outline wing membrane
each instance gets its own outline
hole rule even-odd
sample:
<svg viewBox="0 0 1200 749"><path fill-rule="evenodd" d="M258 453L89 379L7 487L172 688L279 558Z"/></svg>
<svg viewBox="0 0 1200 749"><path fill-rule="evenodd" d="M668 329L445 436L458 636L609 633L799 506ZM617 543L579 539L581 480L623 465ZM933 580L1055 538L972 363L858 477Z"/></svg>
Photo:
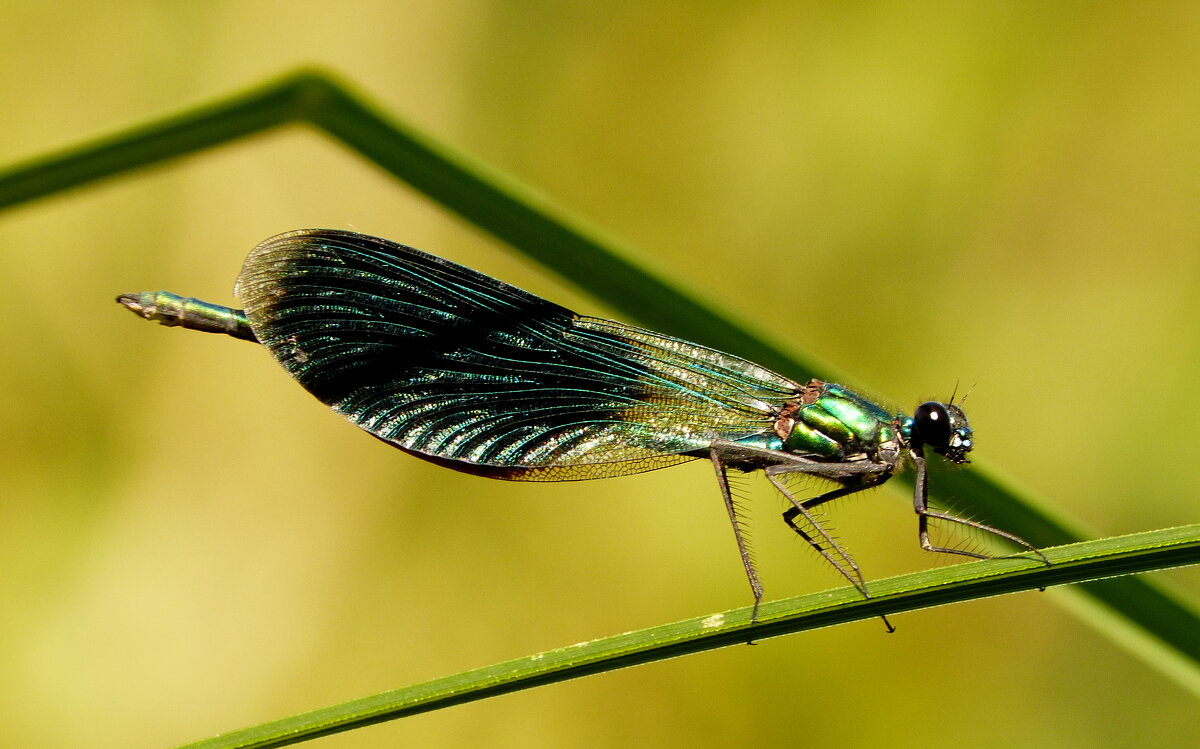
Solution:
<svg viewBox="0 0 1200 749"><path fill-rule="evenodd" d="M714 439L734 440L770 429L773 409L800 389L797 384L748 361L701 346L616 322L586 317L480 273L409 247L351 232L313 230L287 233L263 242L249 256L235 289L259 339L285 368L316 397L376 437L428 459L472 472L512 479L561 480L626 474L665 467L704 453Z"/></svg>

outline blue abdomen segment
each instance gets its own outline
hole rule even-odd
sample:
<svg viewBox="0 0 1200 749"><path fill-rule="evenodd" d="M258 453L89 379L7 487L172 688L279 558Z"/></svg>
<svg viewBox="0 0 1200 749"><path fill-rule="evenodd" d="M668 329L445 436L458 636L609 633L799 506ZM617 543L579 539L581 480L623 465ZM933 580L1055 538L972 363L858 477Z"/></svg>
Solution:
<svg viewBox="0 0 1200 749"><path fill-rule="evenodd" d="M842 460L855 454L865 453L874 457L881 445L896 440L895 417L876 404L839 385L826 383L811 383L789 415L789 421L794 420L783 441L783 449L788 452L814 455L834 460Z"/></svg>

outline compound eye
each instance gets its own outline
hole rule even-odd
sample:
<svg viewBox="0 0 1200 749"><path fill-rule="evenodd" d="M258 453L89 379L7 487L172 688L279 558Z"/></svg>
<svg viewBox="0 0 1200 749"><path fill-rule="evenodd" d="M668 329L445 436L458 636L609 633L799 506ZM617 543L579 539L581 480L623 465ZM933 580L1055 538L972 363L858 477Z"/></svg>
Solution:
<svg viewBox="0 0 1200 749"><path fill-rule="evenodd" d="M950 415L946 406L938 402L926 402L917 407L913 418L914 428L921 441L936 449L949 447L952 432Z"/></svg>

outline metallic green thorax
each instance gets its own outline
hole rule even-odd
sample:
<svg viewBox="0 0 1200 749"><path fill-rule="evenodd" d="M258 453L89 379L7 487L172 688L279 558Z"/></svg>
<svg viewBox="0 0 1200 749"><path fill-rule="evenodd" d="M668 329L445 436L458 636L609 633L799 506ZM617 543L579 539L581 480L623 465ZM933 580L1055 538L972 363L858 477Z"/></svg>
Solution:
<svg viewBox="0 0 1200 749"><path fill-rule="evenodd" d="M894 453L898 446L899 433L897 427L904 417L890 414L874 403L839 385L812 380L796 398L785 405L775 422L775 432L782 440L782 447L785 452L816 455L832 460L845 460L856 455L865 455L872 459L878 459L880 450Z"/></svg>

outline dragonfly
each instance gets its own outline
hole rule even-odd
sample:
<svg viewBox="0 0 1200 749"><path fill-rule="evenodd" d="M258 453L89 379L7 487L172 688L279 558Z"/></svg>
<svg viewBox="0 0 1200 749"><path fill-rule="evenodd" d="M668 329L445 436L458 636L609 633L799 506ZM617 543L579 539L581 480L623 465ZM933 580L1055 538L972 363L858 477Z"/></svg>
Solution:
<svg viewBox="0 0 1200 749"><path fill-rule="evenodd" d="M146 320L258 342L313 396L371 435L416 457L470 474L515 481L569 481L631 475L699 459L711 462L754 601L753 622L765 594L730 487L729 472L761 471L787 501L782 520L866 598L871 598L860 567L826 528L816 507L880 485L911 463L917 471L913 499L922 549L987 559L983 552L934 544L929 530L931 519L978 529L1047 559L1038 549L1015 534L929 506L926 451L955 464L965 464L974 446L972 429L960 404L931 401L918 405L911 416L891 412L846 387L816 379L797 382L747 360L688 341L611 320L588 317L462 265L389 240L344 230L312 229L286 232L260 243L249 255L233 290L245 309L230 308L163 291L122 294L116 300ZM787 484L797 473L829 481L833 489L800 500Z"/></svg>

